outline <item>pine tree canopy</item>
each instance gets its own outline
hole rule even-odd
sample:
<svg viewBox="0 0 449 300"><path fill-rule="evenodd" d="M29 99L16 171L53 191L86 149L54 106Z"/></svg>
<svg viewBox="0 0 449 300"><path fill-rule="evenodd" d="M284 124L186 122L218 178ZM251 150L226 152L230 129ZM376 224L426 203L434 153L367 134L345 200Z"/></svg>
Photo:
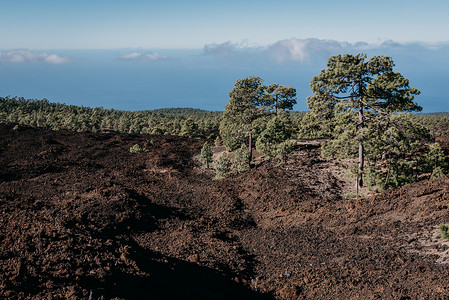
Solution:
<svg viewBox="0 0 449 300"><path fill-rule="evenodd" d="M366 147L371 131L377 127L372 124L381 123L389 124L389 119L392 113L408 111L420 111L422 108L413 102L414 96L420 93L417 89L409 86L409 80L393 70L394 64L392 58L387 56L374 56L368 60L365 54L352 55L348 54L329 57L326 69L312 79L310 86L314 95L308 98L308 104L311 116L320 120L328 125L321 125L322 128L332 128L330 132L334 139L329 143L339 140L335 145L345 145L334 149L328 145L328 150L333 153L337 152L344 153L350 157L358 153L358 187L363 185L362 174L364 170Z"/></svg>

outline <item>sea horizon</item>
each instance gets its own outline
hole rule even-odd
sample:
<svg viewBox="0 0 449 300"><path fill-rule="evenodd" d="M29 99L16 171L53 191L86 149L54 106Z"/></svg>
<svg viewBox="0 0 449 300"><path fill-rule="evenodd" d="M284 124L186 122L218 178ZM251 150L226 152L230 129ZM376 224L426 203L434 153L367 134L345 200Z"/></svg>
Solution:
<svg viewBox="0 0 449 300"><path fill-rule="evenodd" d="M72 105L110 109L135 111L168 108L194 108L212 111L224 111L224 106L230 101L228 95L237 80L250 76L258 76L264 79L264 84L276 83L282 85L293 86L297 91L297 104L292 108L296 111L308 111L306 98L312 95L309 85L311 79L326 67L328 56L346 53L342 51L310 52L306 59L300 60L280 61L269 49L261 47L249 47L242 49L225 45L212 45L199 49L154 49L150 50L142 48L42 50L15 49L11 50L1 50L2 54L9 53L18 55L17 61L0 60L1 74L0 96L21 97L28 99L42 99ZM449 51L446 46L436 50L427 47L409 47L405 50L399 47L372 49L347 49L349 54L363 52L369 56L378 55L391 56L395 63L394 71L399 72L410 80L410 86L418 88L422 93L414 99L422 108L424 113L441 112L449 111L449 99L444 90L444 86L447 79L447 63L443 59ZM440 64L435 63L441 56Z"/></svg>

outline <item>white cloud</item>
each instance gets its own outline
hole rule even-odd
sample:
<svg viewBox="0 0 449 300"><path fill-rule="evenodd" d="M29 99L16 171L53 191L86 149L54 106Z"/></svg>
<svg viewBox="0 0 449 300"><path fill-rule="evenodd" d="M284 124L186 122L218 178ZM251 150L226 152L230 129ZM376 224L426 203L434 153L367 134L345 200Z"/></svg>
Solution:
<svg viewBox="0 0 449 300"><path fill-rule="evenodd" d="M264 47L251 44L246 41L239 43L233 43L229 41L221 44L206 44L203 49L205 54L216 57L233 58L247 58L251 57L256 58L270 59L280 64L300 62L298 63L310 63L315 55L327 56L345 52L369 50L370 45L363 42L353 43L345 42L341 42L333 40L309 39L293 39L282 40L268 46Z"/></svg>
<svg viewBox="0 0 449 300"><path fill-rule="evenodd" d="M268 47L268 53L275 62L280 63L292 63L296 62L305 63L311 63L313 59L317 57L326 58L332 55L351 53L363 53L372 52L377 53L394 49L400 49L406 51L415 51L420 49L429 50L435 50L448 49L449 43L435 43L413 42L399 42L390 40L375 44L374 43L358 42L353 43L319 39L293 39L282 40L275 43Z"/></svg>
<svg viewBox="0 0 449 300"><path fill-rule="evenodd" d="M407 51L426 50L434 50L449 49L449 43L400 42L391 40L378 43L354 42L345 42L333 40L315 39L316 38L300 39L293 38L291 39L281 40L265 47L259 46L246 42L238 43L234 43L230 41L219 44L206 44L203 49L204 54L218 58L223 58L246 62L260 60L264 61L270 60L278 64L291 64L295 63L306 64L311 64L318 60L327 59L329 56L348 53L381 53L396 49Z"/></svg>
<svg viewBox="0 0 449 300"><path fill-rule="evenodd" d="M22 63L23 62L40 62L52 64L61 64L70 63L71 61L69 58L60 56L55 54L48 54L44 52L36 53L38 52L32 52L28 50L21 49L19 50L4 51L0 52L0 62Z"/></svg>
<svg viewBox="0 0 449 300"><path fill-rule="evenodd" d="M120 60L127 61L148 62L161 61L170 59L168 57L155 53L147 52L149 53L144 53L132 52L134 53L127 54L120 57L119 58Z"/></svg>
<svg viewBox="0 0 449 300"><path fill-rule="evenodd" d="M279 63L284 63L297 62L306 63L311 61L313 55L333 55L339 53L355 51L362 51L370 48L369 44L362 42L355 43L343 42L333 40L311 39L294 39L282 40L275 43L268 48L269 53L274 60Z"/></svg>
<svg viewBox="0 0 449 300"><path fill-rule="evenodd" d="M252 44L245 40L240 43L233 43L229 41L219 44L206 44L203 49L205 54L216 57L228 57L232 55L244 52L253 51L259 51L264 48L255 45L257 44Z"/></svg>

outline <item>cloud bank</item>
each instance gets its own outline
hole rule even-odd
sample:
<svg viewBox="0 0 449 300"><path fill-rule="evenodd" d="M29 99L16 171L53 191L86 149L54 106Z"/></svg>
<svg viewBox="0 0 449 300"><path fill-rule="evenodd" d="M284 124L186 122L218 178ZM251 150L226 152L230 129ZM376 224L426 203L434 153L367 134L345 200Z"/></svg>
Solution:
<svg viewBox="0 0 449 300"><path fill-rule="evenodd" d="M275 43L268 47L268 51L270 55L276 62L281 63L299 62L304 63L310 62L313 55L320 55L328 56L337 53L367 50L370 46L366 43L360 42L357 43L341 42L333 40L327 40L315 39L309 38L311 39L294 39L282 40Z"/></svg>
<svg viewBox="0 0 449 300"><path fill-rule="evenodd" d="M205 55L216 57L241 59L248 57L248 53L269 59L278 64L289 64L296 63L307 64L312 63L314 58L327 58L332 55L347 53L356 53L374 51L399 49L404 50L438 50L449 47L449 43L442 43L434 44L415 42L406 42L386 41L376 44L370 44L363 42L350 43L333 40L315 39L316 38L300 39L293 38L291 39L281 40L265 47L260 47L243 43L231 43L230 41L220 44L206 44L202 50Z"/></svg>
<svg viewBox="0 0 449 300"><path fill-rule="evenodd" d="M231 41L227 41L227 42L219 44L214 43L212 44L206 44L203 48L204 54L209 56L220 57L228 57L239 53L252 51L253 52L261 49L262 48L254 44L250 44L247 40L240 43L232 43Z"/></svg>
<svg viewBox="0 0 449 300"><path fill-rule="evenodd" d="M153 53L149 52L145 53L133 52L134 53L127 54L120 57L119 56L119 60L128 61L144 62L148 63L151 62L168 60L170 59L166 56L161 55L157 53Z"/></svg>
<svg viewBox="0 0 449 300"><path fill-rule="evenodd" d="M52 64L64 64L72 62L69 58L60 56L55 54L48 54L44 52L37 53L27 50L13 50L7 51L0 52L0 62L16 63L31 62L38 62Z"/></svg>

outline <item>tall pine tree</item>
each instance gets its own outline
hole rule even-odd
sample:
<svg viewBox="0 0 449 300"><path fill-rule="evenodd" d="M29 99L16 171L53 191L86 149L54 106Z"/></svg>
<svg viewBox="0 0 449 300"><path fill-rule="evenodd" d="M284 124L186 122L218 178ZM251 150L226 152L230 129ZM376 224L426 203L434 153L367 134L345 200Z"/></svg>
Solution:
<svg viewBox="0 0 449 300"><path fill-rule="evenodd" d="M358 158L357 177L357 189L363 185L363 172L365 164L365 145L371 122L378 122L382 119L388 119L392 113L407 111L418 111L422 109L414 101L414 95L420 94L419 90L409 87L409 80L393 70L394 64L391 57L383 56L375 56L367 60L366 54L349 55L351 54L333 56L329 58L326 69L322 70L320 74L313 78L310 85L314 95L308 98L308 105L311 111L319 116L321 112L333 112L335 128L333 132L334 141L338 139L344 139L347 143L340 143L345 146L335 151L345 152L349 156L353 156L355 146Z"/></svg>

